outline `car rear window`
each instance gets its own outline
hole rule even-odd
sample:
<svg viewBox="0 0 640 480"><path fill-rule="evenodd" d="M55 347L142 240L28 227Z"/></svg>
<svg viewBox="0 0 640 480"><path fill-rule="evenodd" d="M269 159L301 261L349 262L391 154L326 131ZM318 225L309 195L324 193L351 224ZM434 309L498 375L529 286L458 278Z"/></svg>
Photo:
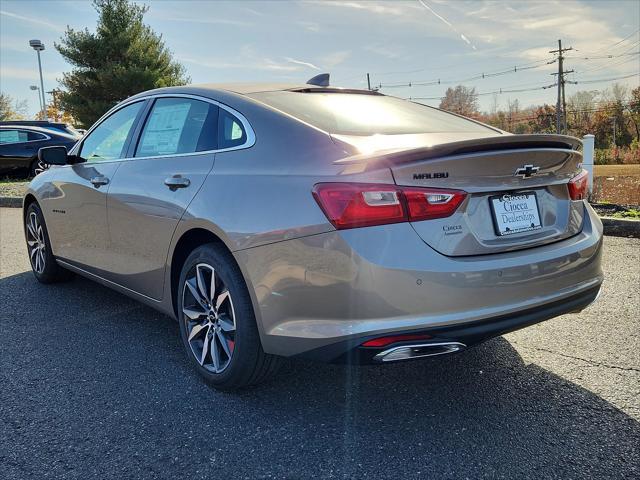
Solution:
<svg viewBox="0 0 640 480"><path fill-rule="evenodd" d="M7 144L24 142L28 141L28 134L26 131L14 130L0 130L0 144Z"/></svg>
<svg viewBox="0 0 640 480"><path fill-rule="evenodd" d="M390 96L352 93L278 91L254 93L250 96L272 107L282 111L329 133L349 135L400 134L447 132L485 132L493 130L478 123L420 104Z"/></svg>

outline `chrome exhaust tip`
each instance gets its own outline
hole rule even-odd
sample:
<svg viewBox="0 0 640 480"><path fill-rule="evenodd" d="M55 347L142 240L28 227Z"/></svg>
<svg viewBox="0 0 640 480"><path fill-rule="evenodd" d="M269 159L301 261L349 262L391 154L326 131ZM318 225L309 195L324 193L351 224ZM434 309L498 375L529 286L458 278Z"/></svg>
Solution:
<svg viewBox="0 0 640 480"><path fill-rule="evenodd" d="M457 352L465 349L466 345L459 342L440 342L438 343L428 343L408 345L402 345L390 348L379 353L373 359L381 362L388 362L412 359L433 356L443 355Z"/></svg>

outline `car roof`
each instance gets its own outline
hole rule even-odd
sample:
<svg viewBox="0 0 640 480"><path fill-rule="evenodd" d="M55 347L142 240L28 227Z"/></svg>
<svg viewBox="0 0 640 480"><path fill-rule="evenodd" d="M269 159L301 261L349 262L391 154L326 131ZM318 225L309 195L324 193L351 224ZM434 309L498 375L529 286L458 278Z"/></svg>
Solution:
<svg viewBox="0 0 640 480"><path fill-rule="evenodd" d="M190 84L181 86L167 87L142 92L129 98L145 97L157 93L190 93L194 92L212 94L228 94L245 95L264 92L286 91L325 92L329 92L356 93L380 95L378 92L368 90L333 87L323 87L307 84L285 83L205 83L201 84Z"/></svg>
<svg viewBox="0 0 640 480"><path fill-rule="evenodd" d="M221 90L233 92L239 94L247 94L263 92L279 91L304 89L314 86L301 84L283 83L209 83L205 84L195 84L190 86L211 90Z"/></svg>
<svg viewBox="0 0 640 480"><path fill-rule="evenodd" d="M51 127L47 128L37 126L20 124L0 124L0 129L16 129L35 132L45 134L50 136L54 135L71 139L77 139L74 136L64 131L59 130Z"/></svg>
<svg viewBox="0 0 640 480"><path fill-rule="evenodd" d="M42 127L58 127L56 128L64 127L68 127L67 123L61 122L53 122L49 120L8 120L0 121L0 126L11 125L37 126Z"/></svg>

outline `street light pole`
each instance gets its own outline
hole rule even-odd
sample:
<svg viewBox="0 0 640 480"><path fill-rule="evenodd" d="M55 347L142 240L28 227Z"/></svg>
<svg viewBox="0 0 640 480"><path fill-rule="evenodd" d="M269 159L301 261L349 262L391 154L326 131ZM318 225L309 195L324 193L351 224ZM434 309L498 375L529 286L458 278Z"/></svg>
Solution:
<svg viewBox="0 0 640 480"><path fill-rule="evenodd" d="M31 85L30 88L30 90L39 92L38 93L38 98L40 107L40 111L44 110L43 109L42 101L42 97L40 93L40 87L39 87L36 85Z"/></svg>
<svg viewBox="0 0 640 480"><path fill-rule="evenodd" d="M40 40L34 39L29 41L29 45L37 52L38 63L40 80L40 91L42 98L42 111L43 119L47 120L46 102L43 81L42 67L41 64L40 52L45 49L44 45Z"/></svg>

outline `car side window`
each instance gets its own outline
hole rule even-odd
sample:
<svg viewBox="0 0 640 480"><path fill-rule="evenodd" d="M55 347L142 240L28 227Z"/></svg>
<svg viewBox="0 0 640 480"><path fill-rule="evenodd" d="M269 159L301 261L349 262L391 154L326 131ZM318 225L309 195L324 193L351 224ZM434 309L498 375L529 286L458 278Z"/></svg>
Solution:
<svg viewBox="0 0 640 480"><path fill-rule="evenodd" d="M0 132L0 144L6 144L19 143L28 141L28 134L26 131L16 130L8 130L2 129Z"/></svg>
<svg viewBox="0 0 640 480"><path fill-rule="evenodd" d="M179 98L161 98L156 100L149 114L136 149L135 157L148 157L192 153L216 149L216 136L218 112L218 107L212 103L186 98Z"/></svg>
<svg viewBox="0 0 640 480"><path fill-rule="evenodd" d="M41 133L29 131L27 134L28 141L35 141L46 140L47 136Z"/></svg>
<svg viewBox="0 0 640 480"><path fill-rule="evenodd" d="M218 130L218 148L222 149L235 147L243 145L247 140L247 135L241 121L235 116L229 112L221 108L219 113Z"/></svg>
<svg viewBox="0 0 640 480"><path fill-rule="evenodd" d="M144 103L141 101L125 106L114 113L96 127L84 140L80 152L80 156L88 162L100 162L122 158L125 144L134 122Z"/></svg>

